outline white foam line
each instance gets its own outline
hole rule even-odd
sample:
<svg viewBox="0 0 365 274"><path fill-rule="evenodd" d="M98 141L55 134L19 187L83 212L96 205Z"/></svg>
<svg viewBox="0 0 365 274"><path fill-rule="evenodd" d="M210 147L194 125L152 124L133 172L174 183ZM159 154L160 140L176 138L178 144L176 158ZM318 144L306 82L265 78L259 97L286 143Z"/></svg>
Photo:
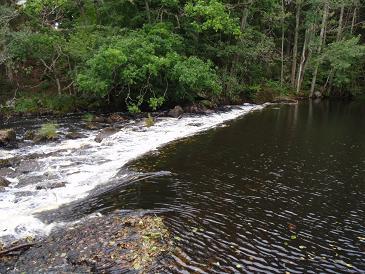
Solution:
<svg viewBox="0 0 365 274"><path fill-rule="evenodd" d="M22 154L59 152L51 156L37 160L41 168L34 173L18 179L21 186L21 180L26 180L28 176L45 173L53 175L58 179L49 179L48 181L60 181L67 182L65 187L49 190L36 190L33 184L22 187L10 187L4 192L0 193L0 237L11 236L18 238L36 234L47 233L57 224L44 224L32 214L57 208L60 206L87 196L89 192L97 186L107 183L116 175L120 168L128 162L144 154L172 141L202 132L243 115L253 110L263 109L265 105L252 105L246 104L223 113L214 113L209 115L184 117L180 119L168 118L162 118L152 126L148 128L136 125L124 128L114 135L103 140L100 144L93 141L94 136L77 140L66 140L60 143L34 146ZM7 154L18 155L19 151L15 150ZM29 195L24 195L27 191Z"/></svg>

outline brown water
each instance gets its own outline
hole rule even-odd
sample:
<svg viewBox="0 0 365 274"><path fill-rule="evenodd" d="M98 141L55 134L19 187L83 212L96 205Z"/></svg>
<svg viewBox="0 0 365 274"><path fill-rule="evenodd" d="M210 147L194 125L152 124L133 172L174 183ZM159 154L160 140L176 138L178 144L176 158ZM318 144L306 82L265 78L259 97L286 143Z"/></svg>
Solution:
<svg viewBox="0 0 365 274"><path fill-rule="evenodd" d="M163 217L174 238L176 249L173 256L162 258L155 271L178 273L230 273L235 272L298 273L365 273L365 102L329 102L318 103L302 103L296 106L271 107L259 112L252 113L222 127L176 142L130 164L129 169L144 173L150 172L162 175L125 185L92 199L85 207L88 212L97 211L106 212L116 209L130 210L141 209L150 210Z"/></svg>

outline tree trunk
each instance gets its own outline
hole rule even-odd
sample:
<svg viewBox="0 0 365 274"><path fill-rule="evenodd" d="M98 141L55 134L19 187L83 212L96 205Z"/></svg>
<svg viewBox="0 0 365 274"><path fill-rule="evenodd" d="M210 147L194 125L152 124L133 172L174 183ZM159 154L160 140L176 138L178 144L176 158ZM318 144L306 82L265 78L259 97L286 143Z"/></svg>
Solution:
<svg viewBox="0 0 365 274"><path fill-rule="evenodd" d="M150 25L151 23L151 17L149 4L149 0L145 0L145 6L148 22Z"/></svg>
<svg viewBox="0 0 365 274"><path fill-rule="evenodd" d="M284 40L285 36L284 21L284 11L285 13L284 6L284 0L282 0L282 29L281 46L281 72L280 77L281 85L283 85L284 79Z"/></svg>
<svg viewBox="0 0 365 274"><path fill-rule="evenodd" d="M313 29L310 27L308 27L305 32L305 38L303 43L302 54L298 72L297 75L296 92L299 93L300 91L303 78L304 74L304 69L306 61L306 53L307 49L310 39L310 31Z"/></svg>
<svg viewBox="0 0 365 274"><path fill-rule="evenodd" d="M332 85L333 81L334 74L335 72L334 68L331 68L330 72L328 76L325 84L323 87L323 92L327 94L328 95L330 95ZM342 30L343 26L344 8L345 10L344 3L341 7L337 32L336 40L338 43L341 39Z"/></svg>
<svg viewBox="0 0 365 274"><path fill-rule="evenodd" d="M354 26L356 22L356 15L357 9L355 6L353 13L351 27L350 33L352 34L353 32Z"/></svg>
<svg viewBox="0 0 365 274"><path fill-rule="evenodd" d="M327 0L324 4L323 14L322 19L320 35L320 40L319 45L317 51L318 56L321 53L324 39L326 26L327 19L329 6ZM313 75L310 92L310 97L312 98L314 94L316 82L319 66L319 62L317 62L314 69Z"/></svg>
<svg viewBox="0 0 365 274"><path fill-rule="evenodd" d="M292 66L291 73L291 83L293 88L295 88L296 73L297 63L297 59L298 43L299 31L300 15L300 11L301 5L300 1L297 1L296 6L296 23L294 39L293 52Z"/></svg>
<svg viewBox="0 0 365 274"><path fill-rule="evenodd" d="M58 77L56 76L55 75L56 86L57 84L58 95L61 95L61 89L62 91L60 81Z"/></svg>

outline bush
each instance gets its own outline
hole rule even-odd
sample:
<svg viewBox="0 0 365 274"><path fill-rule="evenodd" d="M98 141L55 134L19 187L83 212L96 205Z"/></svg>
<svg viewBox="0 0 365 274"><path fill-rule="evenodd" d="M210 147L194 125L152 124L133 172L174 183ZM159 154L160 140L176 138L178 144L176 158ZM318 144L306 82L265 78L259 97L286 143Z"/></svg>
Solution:
<svg viewBox="0 0 365 274"><path fill-rule="evenodd" d="M15 111L18 112L36 112L39 108L39 106L37 98L20 98L15 101Z"/></svg>

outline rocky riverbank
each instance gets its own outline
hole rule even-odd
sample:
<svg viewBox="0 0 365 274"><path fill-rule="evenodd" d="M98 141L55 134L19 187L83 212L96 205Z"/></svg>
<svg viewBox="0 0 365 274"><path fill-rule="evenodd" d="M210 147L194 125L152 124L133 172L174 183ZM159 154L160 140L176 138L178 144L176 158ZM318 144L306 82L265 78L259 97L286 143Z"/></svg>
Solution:
<svg viewBox="0 0 365 274"><path fill-rule="evenodd" d="M124 216L118 211L105 216L98 216L90 217L68 227L55 230L48 236L44 238L29 238L16 242L9 246L0 248L0 273L115 273L136 272L146 273L154 267L154 263L160 256L167 256L172 249L173 245L168 231L164 225L162 218L154 216Z"/></svg>

